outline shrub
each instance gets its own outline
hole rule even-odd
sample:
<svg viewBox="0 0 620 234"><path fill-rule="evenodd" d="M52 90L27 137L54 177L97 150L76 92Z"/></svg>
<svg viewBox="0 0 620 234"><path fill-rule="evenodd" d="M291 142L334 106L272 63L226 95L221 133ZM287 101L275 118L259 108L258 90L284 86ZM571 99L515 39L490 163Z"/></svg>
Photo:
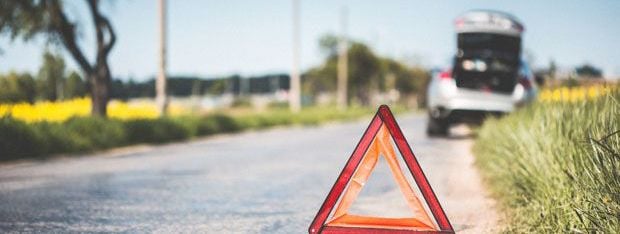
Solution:
<svg viewBox="0 0 620 234"><path fill-rule="evenodd" d="M211 135L217 133L221 131L218 123L216 118L214 118L210 116L205 116L207 117L202 117L198 122L196 128L197 134L198 136Z"/></svg>
<svg viewBox="0 0 620 234"><path fill-rule="evenodd" d="M274 113L268 115L264 115L260 116L260 120L262 127L269 127L281 125L289 125L293 123L294 123L294 114L291 113L287 111L281 111L283 110L279 111L275 111Z"/></svg>
<svg viewBox="0 0 620 234"><path fill-rule="evenodd" d="M181 116L172 118L168 118L171 120L176 124L177 124L184 128L188 137L191 137L199 135L198 132L198 128L201 122L202 121L200 117L196 116L187 115L185 116Z"/></svg>
<svg viewBox="0 0 620 234"><path fill-rule="evenodd" d="M183 125L168 118L160 118L158 119L138 119L125 122L125 127L127 134L128 142L133 143L162 143L177 140L182 140L191 137L191 132L185 127Z"/></svg>
<svg viewBox="0 0 620 234"><path fill-rule="evenodd" d="M43 153L42 149L40 146L44 144L43 140L38 134L36 130L31 126L22 121L14 119L10 117L2 117L0 120L0 160L5 160L18 159L24 157L30 157L37 156Z"/></svg>
<svg viewBox="0 0 620 234"><path fill-rule="evenodd" d="M241 97L243 98L236 98L231 105L233 107L251 107L252 105L251 101L250 99L246 97Z"/></svg>
<svg viewBox="0 0 620 234"><path fill-rule="evenodd" d="M332 107L320 108L305 108L299 113L292 113L283 108L274 108L271 112L259 113L249 113L242 110L233 115L219 113L203 116L190 116L170 117L154 119L137 119L129 120L107 119L95 117L73 117L64 122L38 122L29 124L10 117L0 117L0 160L7 160L60 153L87 151L98 149L103 149L137 143L161 143L182 140L195 136L200 136L221 133L237 132L246 129L258 129L281 125L298 124L316 124L330 120L349 119L372 113L371 110L362 108L352 108L345 112L339 111Z"/></svg>
<svg viewBox="0 0 620 234"><path fill-rule="evenodd" d="M287 101L275 101L268 104L268 107L274 109L283 109L285 110L289 108L289 102Z"/></svg>
<svg viewBox="0 0 620 234"><path fill-rule="evenodd" d="M206 117L207 118L213 118L218 127L218 132L236 132L242 130L243 125L241 125L231 117L226 115L220 114L216 114Z"/></svg>
<svg viewBox="0 0 620 234"><path fill-rule="evenodd" d="M41 122L33 124L32 123L32 127L37 130L44 141L42 145L40 146L45 154L50 154L82 151L91 149L90 143L88 139L83 137L75 132L67 128L61 123L49 122Z"/></svg>
<svg viewBox="0 0 620 234"><path fill-rule="evenodd" d="M126 135L122 124L119 120L107 119L96 117L74 117L65 122L64 126L70 134L68 137L75 140L78 150L102 149L126 144Z"/></svg>

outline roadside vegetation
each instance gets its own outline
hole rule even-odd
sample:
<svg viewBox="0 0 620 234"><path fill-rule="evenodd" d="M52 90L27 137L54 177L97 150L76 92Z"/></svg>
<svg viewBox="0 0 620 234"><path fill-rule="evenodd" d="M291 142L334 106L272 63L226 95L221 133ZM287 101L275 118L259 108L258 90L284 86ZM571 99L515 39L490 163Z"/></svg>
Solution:
<svg viewBox="0 0 620 234"><path fill-rule="evenodd" d="M579 87L570 89L564 88L542 92L541 101L500 119L491 119L485 122L480 131L474 150L477 157L476 162L505 212L507 219L504 231L520 233L556 233L560 232L583 233L616 233L620 228L620 88L616 85L596 89Z"/></svg>
<svg viewBox="0 0 620 234"><path fill-rule="evenodd" d="M0 160L11 160L37 157L42 158L57 154L84 152L142 143L161 143L184 140L196 137L283 125L315 125L330 121L349 120L374 113L380 103L397 103L413 108L424 105L424 87L430 76L430 72L413 61L397 60L379 55L362 42L350 40L351 45L347 51L349 60L348 95L349 106L346 111L340 111L331 105L336 92L337 62L337 36L325 35L318 44L324 52L324 63L303 73L302 88L304 109L296 114L289 112L287 103L282 101L282 96L290 86L288 74L270 74L254 77L243 77L236 75L225 77L173 77L167 80L169 96L188 101L172 102L165 117L160 117L154 98L155 83L153 79L135 81L128 77L122 80L111 80L108 89L106 81L96 86L93 82L107 77L96 77L88 72L67 71L64 59L59 51L48 50L44 52L41 66L37 74L23 73L12 71L0 75ZM109 92L102 102L92 95L95 90L104 87ZM218 102L215 111L206 109L212 108L204 100Z"/></svg>
<svg viewBox="0 0 620 234"><path fill-rule="evenodd" d="M184 115L159 118L135 118L127 119L92 117L72 117L64 121L48 121L28 122L9 116L0 117L0 160L12 160L37 157L46 157L54 154L82 152L143 143L163 143L222 133L228 133L286 125L315 125L331 121L342 121L354 119L374 113L375 109L366 107L350 107L345 111L341 111L331 107L309 107L296 114L284 108L277 108L264 112L239 111L215 113L204 115Z"/></svg>

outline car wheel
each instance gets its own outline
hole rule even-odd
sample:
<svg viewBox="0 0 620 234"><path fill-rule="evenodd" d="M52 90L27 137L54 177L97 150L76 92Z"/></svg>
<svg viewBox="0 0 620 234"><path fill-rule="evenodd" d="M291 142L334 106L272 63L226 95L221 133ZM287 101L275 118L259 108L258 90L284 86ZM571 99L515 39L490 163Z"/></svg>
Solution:
<svg viewBox="0 0 620 234"><path fill-rule="evenodd" d="M445 119L439 118L434 118L429 116L427 126L426 132L428 136L435 137L444 137L449 135L449 121Z"/></svg>

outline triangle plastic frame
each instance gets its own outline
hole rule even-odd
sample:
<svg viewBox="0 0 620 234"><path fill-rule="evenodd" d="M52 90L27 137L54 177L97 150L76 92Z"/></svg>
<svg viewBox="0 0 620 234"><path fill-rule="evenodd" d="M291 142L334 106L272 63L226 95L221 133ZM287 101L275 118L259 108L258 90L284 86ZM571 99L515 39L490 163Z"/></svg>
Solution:
<svg viewBox="0 0 620 234"><path fill-rule="evenodd" d="M446 215L419 164L395 119L392 113L387 105L381 105L337 179L311 224L308 230L310 234L326 233L455 233ZM340 197L344 191L375 137L384 123L386 126L404 161L420 191L438 226L439 230L435 231L420 231L400 229L373 228L363 227L345 227L329 226L325 225L327 219Z"/></svg>

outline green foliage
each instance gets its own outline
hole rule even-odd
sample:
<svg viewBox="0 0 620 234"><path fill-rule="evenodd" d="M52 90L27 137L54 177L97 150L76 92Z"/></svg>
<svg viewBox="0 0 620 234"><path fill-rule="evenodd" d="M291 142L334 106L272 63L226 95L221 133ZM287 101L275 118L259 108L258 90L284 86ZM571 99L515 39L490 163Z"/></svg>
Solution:
<svg viewBox="0 0 620 234"><path fill-rule="evenodd" d="M36 86L35 81L32 76L27 73L20 74L13 72L11 72L4 76L0 75L0 102L11 103L22 102L26 102L33 103L35 99L36 95Z"/></svg>
<svg viewBox="0 0 620 234"><path fill-rule="evenodd" d="M477 164L490 183L492 190L506 210L509 223L506 232L527 233L616 233L620 228L620 159L620 91L598 99L571 103L538 103L520 110L502 119L492 119L484 123L474 148L477 158Z"/></svg>
<svg viewBox="0 0 620 234"><path fill-rule="evenodd" d="M64 60L60 55L56 55L47 50L43 53L43 63L39 71L37 79L37 88L38 92L42 99L51 101L55 101L62 96L61 90L64 85L65 68L65 64Z"/></svg>
<svg viewBox="0 0 620 234"><path fill-rule="evenodd" d="M0 75L0 102L5 103L27 102L32 103L37 99L48 100L53 101L59 98L68 98L81 97L86 95L86 84L77 72L71 72L65 82L64 60L58 55L51 54L49 51L46 51L43 57L44 62L41 67L36 81L29 73L20 73L11 72L5 75Z"/></svg>
<svg viewBox="0 0 620 234"><path fill-rule="evenodd" d="M330 34L329 34L322 36L319 40L319 47L326 57L331 58L336 57L338 53L338 50L339 38L334 35Z"/></svg>
<svg viewBox="0 0 620 234"><path fill-rule="evenodd" d="M17 159L27 157L31 157L39 155L41 152L40 146L44 144L43 139L37 134L36 130L29 125L21 121L8 117L0 118L0 160L6 160Z"/></svg>
<svg viewBox="0 0 620 234"><path fill-rule="evenodd" d="M238 123L233 117L222 114L217 114L210 116L205 117L207 118L211 118L217 124L219 132L236 132L242 130L243 126Z"/></svg>
<svg viewBox="0 0 620 234"><path fill-rule="evenodd" d="M107 59L116 41L116 35L110 21L100 10L99 1L85 1L89 8L96 32L96 60L91 64L79 45L78 22L66 14L64 7L64 1L58 0L8 0L0 2L0 36L9 34L12 40L19 38L26 40L32 39L39 34L50 42L63 46L73 58L82 71L92 81L93 94L97 94L93 99L92 115L105 116L107 102L109 98L109 84L112 76L108 67ZM61 66L64 70L64 64L59 63L51 57L45 56L46 62L54 60L53 66L43 68L40 76L46 80L41 82L45 92L44 98L55 101L61 93L55 88L63 86L56 80L60 77L57 72Z"/></svg>
<svg viewBox="0 0 620 234"><path fill-rule="evenodd" d="M255 114L239 116L235 119L236 125L242 128L253 129L258 129L270 127L280 125L288 125L293 123L295 115L291 113L287 110L276 110L268 113L260 114Z"/></svg>
<svg viewBox="0 0 620 234"><path fill-rule="evenodd" d="M122 121L111 119L106 119L98 117L76 117L68 120L63 124L69 133L74 134L70 137L78 138L76 139L79 150L94 149L103 149L123 145L126 141L126 135Z"/></svg>
<svg viewBox="0 0 620 234"><path fill-rule="evenodd" d="M556 79L557 67L557 66L554 60L550 60L548 68L548 75L551 80L555 80Z"/></svg>
<svg viewBox="0 0 620 234"><path fill-rule="evenodd" d="M47 1L41 1L25 0L21 1L17 0L8 0L4 1L0 1L0 28L0 33L7 34L13 39L21 36L26 40L33 38L37 34L48 30L51 26L49 21L50 17L49 13L46 9L48 6Z"/></svg>
<svg viewBox="0 0 620 234"><path fill-rule="evenodd" d="M131 143L161 143L190 138L190 132L187 126L185 126L180 123L168 118L160 118L158 119L141 119L128 121L124 123L127 133L128 141Z"/></svg>
<svg viewBox="0 0 620 234"><path fill-rule="evenodd" d="M66 81L64 87L64 95L63 95L65 99L70 99L78 97L82 97L86 95L87 94L86 85L85 81L82 79L78 72L74 71L73 71L67 76Z"/></svg>
<svg viewBox="0 0 620 234"><path fill-rule="evenodd" d="M231 105L231 107L250 107L252 106L251 99L247 97L238 97L240 98L235 98Z"/></svg>
<svg viewBox="0 0 620 234"><path fill-rule="evenodd" d="M378 90L380 80L380 60L369 47L361 43L352 43L352 44L348 52L349 66L348 64L349 73L348 84L349 98L355 97L362 105L368 105L370 101L371 90Z"/></svg>
<svg viewBox="0 0 620 234"><path fill-rule="evenodd" d="M219 132L227 132L223 130L222 129L221 125L218 120L219 119L212 116L208 116L201 118L196 125L196 133L198 136L202 136L215 134ZM228 118L230 117L225 116L222 116L222 118Z"/></svg>
<svg viewBox="0 0 620 234"><path fill-rule="evenodd" d="M125 121L92 117L78 117L70 119L62 123L41 122L29 124L9 117L0 118L0 160L10 160L62 153L81 152L140 143L162 143L187 139L192 137L235 132L250 129L260 129L275 126L296 124L303 125L314 125L328 121L343 120L349 120L373 113L373 109L357 107L353 106L346 111L340 111L333 107L319 107L305 108L299 113L292 113L287 109L277 108L265 113L247 113L227 114L219 113L202 116L185 116L154 119L141 119Z"/></svg>
<svg viewBox="0 0 620 234"><path fill-rule="evenodd" d="M337 86L336 87L337 77L337 66L335 61L330 62L326 62L323 66L319 67L312 68L302 75L302 93L310 95L315 96L322 93L332 93L336 92Z"/></svg>
<svg viewBox="0 0 620 234"><path fill-rule="evenodd" d="M85 118L73 119L65 123L52 123L44 122L29 124L9 117L0 118L0 160L8 160L22 158L27 158L51 154L82 151L96 149L108 148L124 144L123 131L118 125L114 126L114 121Z"/></svg>
<svg viewBox="0 0 620 234"><path fill-rule="evenodd" d="M413 67L409 67L399 62L388 58L384 58L386 59L382 59L382 74L386 74L388 77L393 76L394 80L391 82L388 80L385 81L385 86L381 88L384 90L395 89L401 93L406 95L423 91L427 83L430 78L430 73L425 69L417 66Z"/></svg>
<svg viewBox="0 0 620 234"><path fill-rule="evenodd" d="M601 78L602 76L602 70L593 66L589 64L585 64L575 68L575 72L576 72L578 76L582 77L597 78Z"/></svg>
<svg viewBox="0 0 620 234"><path fill-rule="evenodd" d="M394 89L398 90L402 95L407 96L423 91L427 81L431 77L427 70L417 66L409 67L400 62L390 58L379 56L366 45L358 41L350 41L347 49L348 63L348 96L349 100L366 105L370 104L370 97L373 92L385 92ZM331 92L332 93L336 91L338 54L338 38L332 35L326 35L319 40L320 47L326 57L325 61L321 66L309 69L303 76L302 83L303 92L315 96L321 93Z"/></svg>
<svg viewBox="0 0 620 234"><path fill-rule="evenodd" d="M42 154L53 154L69 152L76 152L90 149L92 146L88 140L82 137L83 135L78 134L70 129L66 128L64 124L59 123L41 122L39 123L32 124L32 128L36 130L41 138L44 139L39 146Z"/></svg>
<svg viewBox="0 0 620 234"><path fill-rule="evenodd" d="M221 79L216 79L218 80L213 80L211 84L207 90L207 93L213 95L219 95L223 94L226 90L227 86L227 80Z"/></svg>
<svg viewBox="0 0 620 234"><path fill-rule="evenodd" d="M55 55L46 50L43 56L43 63L40 68L36 80L28 73L19 73L11 72L5 75L0 75L0 102L5 103L27 102L32 103L37 99L54 101L60 98L67 99L78 97L86 96L86 84L77 72L73 71L65 79L65 66L64 59L59 55Z"/></svg>

